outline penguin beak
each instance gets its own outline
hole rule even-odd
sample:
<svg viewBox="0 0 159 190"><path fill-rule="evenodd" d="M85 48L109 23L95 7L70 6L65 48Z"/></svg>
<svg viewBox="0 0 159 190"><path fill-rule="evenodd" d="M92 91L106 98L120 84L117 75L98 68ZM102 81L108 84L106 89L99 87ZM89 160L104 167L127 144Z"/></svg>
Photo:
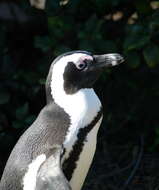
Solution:
<svg viewBox="0 0 159 190"><path fill-rule="evenodd" d="M94 65L94 69L98 69L99 67L99 69L103 68L110 67L118 65L123 62L124 62L124 58L119 54L115 53L110 53L112 54L97 55L95 55L93 56L95 64Z"/></svg>

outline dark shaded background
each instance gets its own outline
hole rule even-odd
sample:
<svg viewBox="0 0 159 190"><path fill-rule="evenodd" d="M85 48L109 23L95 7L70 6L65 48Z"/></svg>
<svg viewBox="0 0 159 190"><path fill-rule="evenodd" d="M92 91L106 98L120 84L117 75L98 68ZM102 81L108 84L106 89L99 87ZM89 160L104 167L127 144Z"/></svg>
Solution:
<svg viewBox="0 0 159 190"><path fill-rule="evenodd" d="M107 70L96 84L95 89L101 100L104 108L104 120L98 136L98 144L97 151L92 168L87 179L83 189L102 190L159 190L159 119L158 115L159 99L159 1L137 0L73 0L67 1L47 0L45 10L41 10L31 7L29 1L25 0L11 0L9 1L0 1L0 175L1 175L6 161L14 145L19 137L35 119L40 110L45 104L45 96L44 85L48 70L52 60L58 55L64 52L77 49L90 51L97 54L113 52L117 52L123 54L126 60L124 64L112 69Z"/></svg>

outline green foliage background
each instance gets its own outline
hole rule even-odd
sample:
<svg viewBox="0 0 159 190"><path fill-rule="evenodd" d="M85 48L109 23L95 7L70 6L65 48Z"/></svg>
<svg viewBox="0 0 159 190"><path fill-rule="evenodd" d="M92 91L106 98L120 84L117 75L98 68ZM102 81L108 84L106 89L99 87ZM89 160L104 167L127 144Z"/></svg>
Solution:
<svg viewBox="0 0 159 190"><path fill-rule="evenodd" d="M77 49L90 51L97 54L113 52L121 53L125 58L125 64L119 66L105 71L95 86L95 88L102 101L104 109L104 118L103 125L99 133L99 150L107 145L128 144L130 148L133 143L139 140L140 136L144 136L144 150L157 152L159 145L159 119L158 115L159 99L159 1L137 0L71 0L69 1L47 0L45 10L38 10L30 6L29 2L25 0L21 1L5 1L0 3L0 95L0 157L1 172L8 156L13 146L24 130L33 122L40 110L45 104L45 96L44 85L48 70L52 60L57 56L64 52ZM4 4L10 8L4 9ZM5 11L1 12L2 8ZM10 10L10 15L7 11Z"/></svg>

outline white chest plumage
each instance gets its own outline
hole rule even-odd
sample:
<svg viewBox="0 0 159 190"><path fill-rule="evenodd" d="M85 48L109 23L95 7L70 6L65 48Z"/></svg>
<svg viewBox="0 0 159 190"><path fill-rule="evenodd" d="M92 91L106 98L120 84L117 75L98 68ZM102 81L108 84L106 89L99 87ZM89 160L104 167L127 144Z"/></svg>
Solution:
<svg viewBox="0 0 159 190"><path fill-rule="evenodd" d="M54 66L51 82L51 93L54 100L60 107L64 109L64 110L70 117L70 121L71 123L67 134L65 139L64 146L68 146L74 144L74 143L77 139L77 134L79 129L86 126L91 123L91 121L95 118L101 107L101 103L99 99L95 93L93 89L82 89L75 93L70 95L65 93L64 86L64 81L63 77L64 69L67 63L68 61L69 63L69 57L68 60L62 59L60 63ZM80 53L77 57L77 55L73 58L78 60L78 56L81 57ZM70 57L72 61L73 57Z"/></svg>
<svg viewBox="0 0 159 190"><path fill-rule="evenodd" d="M91 131L88 134L86 141L83 147L83 149L80 155L79 159L77 163L77 166L74 171L71 179L70 183L72 190L79 190L81 189L88 172L89 169L93 159L96 148L97 136L98 130L102 120L102 118L101 118Z"/></svg>
<svg viewBox="0 0 159 190"><path fill-rule="evenodd" d="M66 159L69 155L70 151L71 151L73 146L77 140L77 136L81 128L85 127L93 121L97 114L100 110L101 106L100 102L93 90L94 89L82 89L84 90L80 90L77 94L73 95L68 95L70 96L65 99L67 104L66 106L66 103L63 107L65 111L69 114L71 123L65 138L65 140L63 144L67 151L66 152L63 158L64 159Z"/></svg>
<svg viewBox="0 0 159 190"><path fill-rule="evenodd" d="M79 90L76 94L70 95L66 94L63 88L63 78L58 78L62 75L59 75L55 67L54 69L57 73L53 73L51 86L53 99L59 106L63 108L66 113L70 116L70 126L67 132L64 143L63 144L66 150L65 154L63 157L62 162L69 157L69 155L72 150L74 145L78 138L77 136L80 129L88 126L94 119L97 115L101 108L101 103L94 91L93 89L83 89ZM77 165L73 173L70 183L72 190L80 190L92 161L95 152L96 146L96 140L98 129L100 125L101 121L101 118L100 120L92 130L88 133L87 140L84 145L78 161L76 165Z"/></svg>
<svg viewBox="0 0 159 190"><path fill-rule="evenodd" d="M63 105L62 105L64 109L69 115L70 116L71 124L69 128L63 144L66 150L66 151L63 157L62 162L69 157L69 155L73 148L73 146L76 142L78 138L77 136L81 128L87 127L94 119L97 115L101 108L101 104L93 89L82 89L76 94L67 96L67 98L63 98L67 101L65 105L65 101ZM102 119L102 117L88 134L84 143L84 145L80 154L79 159L76 164L76 167L73 173L71 178L70 183L72 190L80 190L84 182L84 181L89 169L92 162L96 147L96 143L97 133Z"/></svg>
<svg viewBox="0 0 159 190"><path fill-rule="evenodd" d="M63 108L66 113L70 116L70 125L67 132L63 145L66 151L63 157L62 162L68 158L71 151L78 138L78 134L81 128L87 127L90 123L94 120L101 108L101 103L99 99L95 93L93 89L87 89L89 88L81 89L73 94L66 94L64 87L64 82L63 75L64 69L66 65L69 60L69 57L68 60L64 62L61 59L61 63L54 66L52 75L51 86L51 93L54 100L56 104ZM80 190L86 176L91 163L93 158L96 147L96 139L97 133L101 122L101 118L100 120L88 134L86 138L88 139L84 144L82 151L80 154L77 165L73 173L70 183L73 190ZM77 55L74 59L78 59ZM72 56L70 59L72 60Z"/></svg>

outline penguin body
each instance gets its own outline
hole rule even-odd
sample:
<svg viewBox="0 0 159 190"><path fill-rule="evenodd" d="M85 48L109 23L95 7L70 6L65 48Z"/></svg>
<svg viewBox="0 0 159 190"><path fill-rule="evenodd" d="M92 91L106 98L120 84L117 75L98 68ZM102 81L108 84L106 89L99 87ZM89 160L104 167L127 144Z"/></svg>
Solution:
<svg viewBox="0 0 159 190"><path fill-rule="evenodd" d="M121 62L122 58L117 54L108 54L100 56L93 56L91 53L83 51L74 51L59 56L53 63L50 68L46 83L46 90L47 104L41 111L34 123L24 132L15 146L8 160L1 180L0 187L1 190L55 190L69 190L70 188L73 190L80 190L83 184L93 158L95 151L97 134L102 118L102 107L100 102L92 87L94 83L98 78L104 67L109 66L113 66Z"/></svg>
<svg viewBox="0 0 159 190"><path fill-rule="evenodd" d="M41 164L45 162L51 155L56 144L62 144L69 125L69 121L68 117L63 110L59 108L56 104L50 104L43 109L40 113L36 120L21 137L12 152L10 156L4 171L0 185L0 190L34 190L36 185L36 177L39 167L40 169ZM58 119L62 116L62 119Z"/></svg>

